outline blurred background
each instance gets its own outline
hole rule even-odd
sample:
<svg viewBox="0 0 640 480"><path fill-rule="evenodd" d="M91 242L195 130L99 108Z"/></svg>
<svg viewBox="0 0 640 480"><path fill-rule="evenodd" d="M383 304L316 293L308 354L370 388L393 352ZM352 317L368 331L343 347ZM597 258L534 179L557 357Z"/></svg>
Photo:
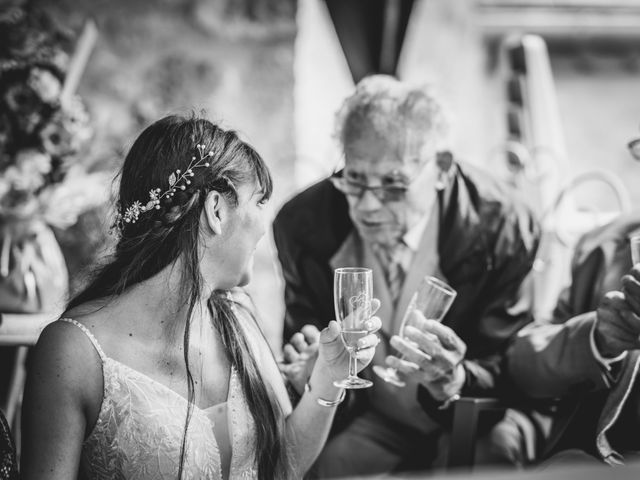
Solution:
<svg viewBox="0 0 640 480"><path fill-rule="evenodd" d="M69 57L55 71L63 93L81 99L91 136L64 161L78 165L107 192L129 146L145 125L170 112L206 111L211 119L238 130L266 159L276 180L270 215L290 196L336 169L342 158L332 135L334 114L357 80L370 73L389 73L406 80L429 83L439 90L449 107L454 125L453 150L465 161L486 167L514 184L544 220L546 238L536 265L538 281L536 309L547 313L566 277L572 243L579 233L639 204L639 165L628 155L627 142L640 133L640 0L108 0L2 1L1 27L7 35L37 9L46 12L48 29L58 31L59 49ZM48 222L64 255L72 290L82 284L83 270L109 248L112 217L104 193L93 188L96 198L77 208L72 222ZM279 352L283 313L282 284L271 237L260 243L250 290L265 324L270 344ZM12 55L33 66L39 49L22 38L27 47L5 48L2 72L13 72ZM15 42L17 37L11 32L7 41Z"/></svg>
<svg viewBox="0 0 640 480"><path fill-rule="evenodd" d="M640 135L640 0L83 0L0 0L0 313L0 389L3 410L9 419L18 418L26 355L43 325L55 318L62 296L81 287L91 265L113 245L111 196L112 182L130 145L144 127L168 113L206 112L212 120L237 130L265 157L276 181L268 220L289 197L338 168L343 158L333 136L334 114L359 79L370 73L387 73L408 81L431 84L443 96L454 124L452 148L458 159L484 167L511 183L536 212L543 224L543 236L529 291L538 319L548 315L567 279L571 252L578 235L640 205L640 166L629 154L627 143ZM273 350L279 355L284 307L280 274L270 230L257 250L254 277L249 287Z"/></svg>

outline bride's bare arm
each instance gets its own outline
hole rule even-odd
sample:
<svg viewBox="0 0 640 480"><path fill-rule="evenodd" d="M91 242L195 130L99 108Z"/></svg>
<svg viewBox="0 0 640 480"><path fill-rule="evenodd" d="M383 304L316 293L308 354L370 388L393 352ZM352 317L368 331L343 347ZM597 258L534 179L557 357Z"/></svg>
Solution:
<svg viewBox="0 0 640 480"><path fill-rule="evenodd" d="M319 355L308 382L310 389L303 394L298 404L287 420L288 445L291 450L289 455L295 462L297 478L301 478L311 466L320 453L326 441L337 407L328 405L336 401L344 394L343 390L334 386L332 381L346 377L348 366L348 354L341 340L339 328L337 322L331 322L328 327L322 333L320 338ZM364 368L373 358L374 349L379 340L375 334L370 334L360 340L358 359L359 368ZM371 320L379 324L380 320L375 317Z"/></svg>
<svg viewBox="0 0 640 480"><path fill-rule="evenodd" d="M77 477L80 460L82 444L88 429L93 427L102 398L102 371L99 357L91 344L79 329L61 322L56 322L45 328L29 357L22 415L22 440L21 471L23 479L68 479Z"/></svg>

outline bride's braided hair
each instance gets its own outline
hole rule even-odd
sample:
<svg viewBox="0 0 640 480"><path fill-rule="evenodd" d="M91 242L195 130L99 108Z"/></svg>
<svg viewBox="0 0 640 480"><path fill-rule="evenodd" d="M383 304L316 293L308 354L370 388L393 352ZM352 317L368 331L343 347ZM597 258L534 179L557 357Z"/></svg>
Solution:
<svg viewBox="0 0 640 480"><path fill-rule="evenodd" d="M194 384L189 365L188 354L191 313L200 299L202 288L198 251L201 215L208 193L213 190L222 194L233 204L237 204L236 186L258 182L267 200L273 190L269 171L263 160L253 148L239 139L235 132L221 129L204 118L169 116L156 122L143 131L131 147L120 173L119 212L123 219L129 208L137 203L151 208L139 211L135 221L120 221L120 235L113 256L97 273L89 285L69 302L67 310L92 300L114 298L132 286L155 275L182 257L182 294L189 307L183 343L188 383L189 404L184 430L179 471L181 477L184 464L187 428L193 408ZM209 303L215 326L220 334L231 363L240 374L244 394L256 426L256 464L260 480L287 479L291 475L284 444L284 422L282 410L261 376L256 362L224 292L216 292ZM205 146L209 163L193 169L193 176L183 177L190 182L173 182L172 173L188 170L199 150L198 146ZM181 186L155 203L152 191L159 197L177 185Z"/></svg>

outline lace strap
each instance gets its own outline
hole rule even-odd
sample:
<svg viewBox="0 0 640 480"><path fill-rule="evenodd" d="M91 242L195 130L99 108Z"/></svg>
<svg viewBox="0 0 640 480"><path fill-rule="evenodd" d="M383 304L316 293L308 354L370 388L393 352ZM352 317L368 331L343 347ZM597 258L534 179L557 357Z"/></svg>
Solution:
<svg viewBox="0 0 640 480"><path fill-rule="evenodd" d="M66 322L77 326L80 330L84 332L91 342L99 355L100 359L104 363L107 357L101 347L94 335L83 325L77 321L73 319L69 318L61 318L60 321Z"/></svg>

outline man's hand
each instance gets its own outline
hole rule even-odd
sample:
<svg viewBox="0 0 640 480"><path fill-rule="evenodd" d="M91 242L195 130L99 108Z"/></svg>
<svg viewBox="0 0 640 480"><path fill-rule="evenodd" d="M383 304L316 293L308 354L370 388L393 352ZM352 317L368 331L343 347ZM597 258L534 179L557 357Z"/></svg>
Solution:
<svg viewBox="0 0 640 480"><path fill-rule="evenodd" d="M292 336L290 342L284 346L283 353L283 362L279 364L281 372L291 384L298 394L302 395L305 384L308 380L315 364L318 353L320 335L320 331L313 325L305 325L301 330Z"/></svg>
<svg viewBox="0 0 640 480"><path fill-rule="evenodd" d="M637 266L622 278L622 292L617 291L609 292L603 297L597 310L596 322L594 330L594 338L598 351L606 358L614 358L629 350L640 348L640 271Z"/></svg>
<svg viewBox="0 0 640 480"><path fill-rule="evenodd" d="M462 363L466 353L466 344L457 336L453 330L434 320L428 320L418 311L413 311L404 330L405 338L395 335L391 338L390 344L399 351L401 358L394 356L388 356L386 360L388 365L398 370L407 380L421 384L428 389L432 396L437 400L444 401L460 391L465 381L466 375Z"/></svg>
<svg viewBox="0 0 640 480"><path fill-rule="evenodd" d="M624 293L625 299L634 314L640 317L640 263L631 269L628 274L622 277L622 292Z"/></svg>

